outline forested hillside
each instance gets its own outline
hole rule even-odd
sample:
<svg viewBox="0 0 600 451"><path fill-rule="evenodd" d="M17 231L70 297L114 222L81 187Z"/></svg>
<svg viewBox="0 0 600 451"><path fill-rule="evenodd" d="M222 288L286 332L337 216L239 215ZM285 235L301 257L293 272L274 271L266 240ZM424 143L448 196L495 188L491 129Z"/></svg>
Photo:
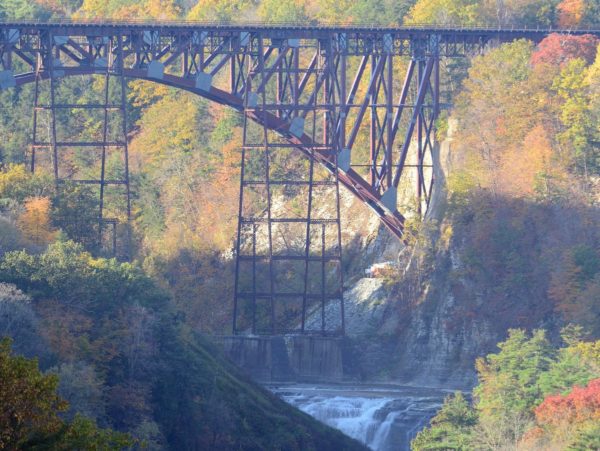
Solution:
<svg viewBox="0 0 600 451"><path fill-rule="evenodd" d="M428 428L419 433L412 443L413 450L452 449L464 450L477 449L520 449L524 450L545 449L591 450L600 447L600 430L598 419L600 412L600 353L600 341L586 341L580 327L564 328L561 347L553 347L548 339L544 330L537 330L530 336L522 330L511 329L507 340L499 344L499 352L477 360L479 383L473 391L474 403L470 404L460 391L448 397Z"/></svg>
<svg viewBox="0 0 600 451"><path fill-rule="evenodd" d="M0 333L13 339L13 351L28 357L36 357L50 379L42 382L29 363L10 362L10 343L2 342L0 368L4 375L0 387L0 427L7 438L0 433L0 446L18 450L30 443L50 444L56 441L61 449L72 449L73 443L84 443L85 449L98 449L86 436L96 434L104 449L122 448L111 443L134 442L139 449L317 449L325 445L332 448L362 449L360 445L287 405L243 376L208 343L186 325L167 292L156 285L138 265L91 257L79 244L58 238L42 252L13 251L5 253L0 266ZM94 424L127 432L129 437L102 437L103 432L93 433ZM37 398L37 391L43 392L44 409L33 422L28 419L43 406L27 406ZM60 411L66 420L74 420L72 428L64 430L56 417ZM23 396L22 402L12 401L18 392ZM58 396L51 394L56 387Z"/></svg>
<svg viewBox="0 0 600 451"><path fill-rule="evenodd" d="M33 85L0 91L0 335L12 338L0 346L0 372L20 368L15 384L43 381L45 418L30 428L0 439L16 448L36 440L68 449L78 440L159 449L360 449L360 445L291 408L241 376L201 335L229 332L234 263L232 252L238 205L241 117L225 107L176 89L141 81L127 81L127 114L133 212L131 262L113 258L97 246L97 195L89 187L67 184L58 195L49 171L29 172ZM419 449L504 449L593 448L598 445L600 300L600 51L597 37L550 35L537 45L524 40L488 48L482 54L441 63L445 109L437 124L437 140L443 143L444 197L429 221L408 223L409 250L402 254L403 267L385 275L385 316L362 338L357 371L364 379L469 386L476 370L479 382L471 397L451 396L431 425L412 445ZM362 0L3 0L0 4L0 21L74 19L245 21L395 25L422 24L600 28L600 3L596 0L421 0L415 1ZM366 264L383 259L390 238L381 226L378 242L364 224L372 217L365 207L342 212L348 223L344 237L347 281L362 278ZM102 81L95 77L73 77L62 82L65 103L88 102ZM99 133L93 115L82 115L69 125L72 136ZM68 162L73 171L85 171L86 155L74 154ZM0 426L9 417L0 402ZM0 384L0 401L12 391ZM37 358L42 376L33 362L15 357ZM108 161L108 171L116 171L117 161Z"/></svg>

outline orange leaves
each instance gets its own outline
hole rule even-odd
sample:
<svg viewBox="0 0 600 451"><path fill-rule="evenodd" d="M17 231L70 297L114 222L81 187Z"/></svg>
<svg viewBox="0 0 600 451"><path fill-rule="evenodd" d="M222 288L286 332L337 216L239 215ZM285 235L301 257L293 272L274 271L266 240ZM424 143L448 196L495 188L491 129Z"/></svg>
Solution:
<svg viewBox="0 0 600 451"><path fill-rule="evenodd" d="M50 199L46 197L32 197L26 199L24 203L24 211L19 217L17 221L18 226L22 233L23 238L29 242L36 245L45 245L53 241L57 233L52 229L50 219L50 210L51 206Z"/></svg>
<svg viewBox="0 0 600 451"><path fill-rule="evenodd" d="M540 425L559 426L564 423L579 423L590 420L600 421L600 379L596 379L589 382L586 387L574 387L570 394L564 396L560 394L549 396L535 409L536 419Z"/></svg>
<svg viewBox="0 0 600 451"><path fill-rule="evenodd" d="M585 12L585 4L584 0L564 0L557 5L559 27L566 28L575 27L580 24Z"/></svg>
<svg viewBox="0 0 600 451"><path fill-rule="evenodd" d="M222 164L219 176L227 180L232 178L237 179L239 175L240 157L242 142L241 130L238 128L234 129L232 139L225 143L221 149L222 159Z"/></svg>
<svg viewBox="0 0 600 451"><path fill-rule="evenodd" d="M549 200L560 198L579 189L572 176L582 175L587 178L594 161L589 148L594 136L594 116L590 113L589 88L592 71L585 64L594 60L599 40L591 35L569 36L554 34L544 39L535 50L521 41L502 46L481 57L474 58L464 90L457 98L454 116L460 122L455 140L457 151L453 157L458 169L466 172L477 182L473 185L488 189L494 193L515 196L533 196Z"/></svg>
<svg viewBox="0 0 600 451"><path fill-rule="evenodd" d="M509 148L502 154L501 159L500 181L499 186L503 187L503 190L514 195L533 195L540 174L545 174L551 171L552 148L548 134L542 125L536 125L526 136L521 146Z"/></svg>

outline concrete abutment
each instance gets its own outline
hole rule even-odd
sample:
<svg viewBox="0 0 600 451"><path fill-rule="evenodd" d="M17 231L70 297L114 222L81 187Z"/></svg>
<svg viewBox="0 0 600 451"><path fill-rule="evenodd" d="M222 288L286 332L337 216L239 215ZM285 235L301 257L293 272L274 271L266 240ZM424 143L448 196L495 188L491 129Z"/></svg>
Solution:
<svg viewBox="0 0 600 451"><path fill-rule="evenodd" d="M340 382L345 379L344 368L345 361L350 356L344 356L345 343L343 337L328 337L304 335L251 336L214 336L213 341L221 348L225 355L246 373L254 379L261 382Z"/></svg>

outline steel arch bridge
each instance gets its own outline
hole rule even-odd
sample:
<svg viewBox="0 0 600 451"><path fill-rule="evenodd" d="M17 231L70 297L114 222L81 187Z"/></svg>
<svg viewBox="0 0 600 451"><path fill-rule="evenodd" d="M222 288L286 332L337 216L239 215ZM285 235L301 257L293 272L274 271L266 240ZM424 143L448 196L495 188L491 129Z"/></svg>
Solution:
<svg viewBox="0 0 600 451"><path fill-rule="evenodd" d="M404 216L398 209L398 192L405 180L415 189L417 215L428 207L434 180L431 168L435 123L440 111L440 59L476 54L491 44L523 38L538 42L552 32L575 35L592 34L600 37L600 30L564 30L418 27L402 28L323 26L226 25L195 23L0 23L0 89L35 83L34 123L30 170L34 171L42 155L48 156L57 186L66 181L99 187L99 242L106 228L112 229L112 251L116 252L118 218L105 216L104 201L109 189L117 188L125 200L121 205L127 222L130 214L125 78L148 80L183 89L241 112L244 118L233 325L233 333L270 334L288 332L334 334L344 333L339 206L339 183L370 207L393 234L402 239ZM104 76L104 98L94 104L60 102L60 80L76 75ZM101 130L94 139L69 140L57 131L58 117L66 111L72 114L81 110L100 111ZM64 154L75 147L97 153L98 174L78 177L61 166ZM307 157L303 175L291 175L274 168L276 155L293 151ZM287 190L306 199L301 212L292 213L278 202ZM112 151L123 161L119 170L109 176L106 165ZM295 246L280 247L274 237L278 233L297 238ZM44 113L47 117L45 139L38 128ZM110 118L113 111L121 112L119 119ZM327 211L321 204L334 205Z"/></svg>

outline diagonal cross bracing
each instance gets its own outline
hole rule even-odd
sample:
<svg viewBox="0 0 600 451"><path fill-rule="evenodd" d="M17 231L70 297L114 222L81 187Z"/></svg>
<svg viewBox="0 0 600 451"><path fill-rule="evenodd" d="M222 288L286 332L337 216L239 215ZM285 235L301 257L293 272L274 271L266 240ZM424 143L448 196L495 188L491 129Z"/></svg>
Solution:
<svg viewBox="0 0 600 451"><path fill-rule="evenodd" d="M376 213L392 233L402 239L405 207L396 192L412 185L419 215L427 208L434 180L430 169L435 120L439 113L439 59L472 55L496 43L525 38L538 42L551 32L600 35L600 30L506 30L479 28L405 28L274 26L173 23L146 24L112 23L0 23L0 90L35 82L36 92L44 85L50 90L48 99L35 98L34 125L43 112L49 112L50 135L42 138L33 126L32 171L45 145L58 186L68 181L99 187L101 204L109 187L125 187L128 200L128 169L119 180L106 178L105 153L122 148L127 169L126 123L121 127L122 137L118 139L104 132L98 140L69 141L57 136L55 116L73 107L56 99L55 86L71 75L92 75L118 78L122 87L120 101L107 97L86 106L99 106L106 118L110 112L123 110L125 78L145 79L183 89L236 109L244 115L245 130L257 126L252 138L261 137L255 142L244 140L243 156L260 152L267 157L267 168L255 179L247 171L241 181L240 203L243 207L245 193L266 185L266 207L249 216L240 209L237 265L253 262L247 274L256 274L259 268L268 268L270 283L262 288L255 277L249 286L235 288L238 299L249 299L254 318L245 324L234 323L234 330L270 333L287 329L307 333L343 333L343 312L341 270L327 266L341 258L338 193L330 196L331 218L322 218L313 190L341 184ZM92 147L101 141L99 175L87 178L61 172L62 149L72 146ZM286 151L309 159L301 179L275 177L269 173ZM306 189L307 209L300 217L275 217L285 202L282 186L290 192ZM291 262L300 261L297 284L285 293L276 286L276 266L287 259ZM297 232L286 234L297 254L275 249L279 244L272 232L284 224ZM286 320L278 311L277 298L297 301L299 317ZM258 304L266 302L268 324L264 328L257 323ZM337 289L313 287L311 280L332 280ZM324 312L338 302L338 322L328 320ZM100 208L99 221L115 224ZM242 253L242 238L252 237L245 244L247 253ZM266 225L266 239L258 238ZM260 243L268 243L267 249L258 249Z"/></svg>

